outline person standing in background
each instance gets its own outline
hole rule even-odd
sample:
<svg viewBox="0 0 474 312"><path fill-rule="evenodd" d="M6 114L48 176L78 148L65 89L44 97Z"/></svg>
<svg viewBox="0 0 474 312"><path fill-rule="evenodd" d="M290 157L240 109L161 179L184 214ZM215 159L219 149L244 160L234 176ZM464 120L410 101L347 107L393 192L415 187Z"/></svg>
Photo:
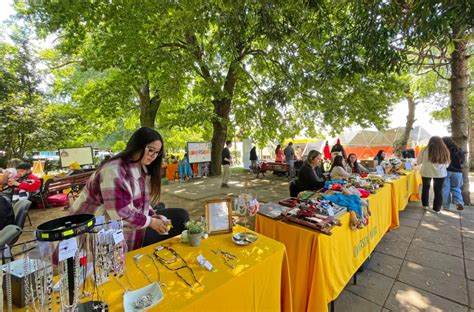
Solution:
<svg viewBox="0 0 474 312"><path fill-rule="evenodd" d="M280 144L278 144L275 150L275 162L279 162L282 163L283 161L283 151Z"/></svg>
<svg viewBox="0 0 474 312"><path fill-rule="evenodd" d="M250 157L251 165L251 169L254 170L257 168L257 162L258 158L256 149L256 145L255 147L254 145L250 151Z"/></svg>
<svg viewBox="0 0 474 312"><path fill-rule="evenodd" d="M451 161L447 169L447 175L444 181L443 186L442 195L443 193L443 207L449 210L451 202L456 206L457 210L463 210L464 203L461 191L461 188L463 184L463 176L461 167L465 160L465 152L455 144L451 137L443 137L443 141L446 145L449 151Z"/></svg>
<svg viewBox="0 0 474 312"><path fill-rule="evenodd" d="M295 175L295 165L294 167L295 159L295 152L293 148L293 143L291 142L289 142L287 147L286 147L284 151L286 163L288 164L289 170L289 175L292 179Z"/></svg>
<svg viewBox="0 0 474 312"><path fill-rule="evenodd" d="M442 189L445 178L447 175L447 168L450 162L450 154L448 149L442 139L437 136L431 137L427 146L420 153L417 160L417 164L421 166L420 174L422 177L422 204L425 209L429 209L429 193L432 179L434 182L434 192L433 211L436 213L440 213L443 200L442 193Z"/></svg>
<svg viewBox="0 0 474 312"><path fill-rule="evenodd" d="M225 144L226 144L222 152L222 168L223 166L222 182L221 187L225 187L228 188L228 182L231 175L230 164L231 166L231 158L230 149L232 145L231 141L227 140Z"/></svg>

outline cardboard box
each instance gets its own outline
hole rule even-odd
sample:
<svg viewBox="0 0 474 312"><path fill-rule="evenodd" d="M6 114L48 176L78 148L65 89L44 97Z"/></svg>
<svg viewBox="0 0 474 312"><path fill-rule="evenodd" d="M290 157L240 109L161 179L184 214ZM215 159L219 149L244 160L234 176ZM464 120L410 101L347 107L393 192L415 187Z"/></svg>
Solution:
<svg viewBox="0 0 474 312"><path fill-rule="evenodd" d="M361 160L360 162L365 168L370 169L374 169L376 166L376 161L374 160Z"/></svg>
<svg viewBox="0 0 474 312"><path fill-rule="evenodd" d="M25 278L24 269L24 259L19 259L10 263L11 280L12 288L12 301L14 305L20 308L25 307L25 285L24 276ZM5 300L4 305L6 304L6 264L0 267L4 272L3 291ZM36 261L32 259L29 259L30 264L30 268L32 273L37 271L38 269L36 266ZM37 286L33 285L33 291L36 292L36 287ZM34 279L31 280L35 283ZM41 268L44 267L40 265ZM49 268L45 268L46 270Z"/></svg>

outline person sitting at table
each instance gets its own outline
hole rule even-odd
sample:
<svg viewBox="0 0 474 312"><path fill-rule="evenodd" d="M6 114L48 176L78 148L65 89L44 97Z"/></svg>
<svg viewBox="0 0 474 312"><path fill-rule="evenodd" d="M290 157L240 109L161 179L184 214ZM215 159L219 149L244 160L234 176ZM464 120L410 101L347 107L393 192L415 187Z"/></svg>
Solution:
<svg viewBox="0 0 474 312"><path fill-rule="evenodd" d="M81 168L80 164L77 162L71 162L69 165L69 171L64 175L67 176L71 176L76 175L84 172L83 171Z"/></svg>
<svg viewBox="0 0 474 312"><path fill-rule="evenodd" d="M363 165L358 162L357 157L354 153L350 153L352 154L349 154L347 162L347 172L352 173L356 173L358 174L363 173L367 173L370 171L363 166Z"/></svg>
<svg viewBox="0 0 474 312"><path fill-rule="evenodd" d="M186 181L193 177L193 172L190 164L188 158L188 154L186 153L183 158L178 167L178 172L180 179L181 180Z"/></svg>
<svg viewBox="0 0 474 312"><path fill-rule="evenodd" d="M17 166L22 162L21 160L17 158L12 158L14 159L10 159L7 163L6 170L5 168L2 172L1 178L1 182L0 180L2 186L7 184L8 180L11 178L12 178L17 175L16 166Z"/></svg>
<svg viewBox="0 0 474 312"><path fill-rule="evenodd" d="M4 189L2 193L13 202L19 199L27 199L31 193L39 191L41 186L41 182L39 178L31 172L31 165L27 163L21 163L16 166L16 170L17 174L13 177L8 180L7 185Z"/></svg>
<svg viewBox="0 0 474 312"><path fill-rule="evenodd" d="M124 227L124 234L129 250L141 249L148 228L153 233L163 234L156 241L168 238L168 232L170 224L167 215L177 227L186 221L187 211L177 208L169 208L160 210L160 214L156 214L151 204L158 204L161 191L161 169L164 146L164 141L160 134L152 128L143 127L134 132L128 142L125 150L114 156L109 160L101 165L92 175L78 198L71 207L71 214L86 214L105 215L110 219L123 219Z"/></svg>
<svg viewBox="0 0 474 312"><path fill-rule="evenodd" d="M300 167L297 178L294 182L296 186L299 191L310 190L317 190L323 188L324 186L325 179L323 175L323 170L321 165L322 161L322 154L315 150L311 150L308 155L302 166Z"/></svg>
<svg viewBox="0 0 474 312"><path fill-rule="evenodd" d="M351 174L347 172L344 168L344 161L343 156L339 155L338 155L334 157L333 162L331 166L330 173L331 180L341 180L341 179L350 177Z"/></svg>
<svg viewBox="0 0 474 312"><path fill-rule="evenodd" d="M377 162L377 165L380 165L385 159L386 154L384 150L379 150L374 158L374 160L378 161Z"/></svg>
<svg viewBox="0 0 474 312"><path fill-rule="evenodd" d="M14 212L13 210L11 201L7 198L3 196L0 196L0 217L1 215L0 222L0 231L8 225L13 224L14 224Z"/></svg>

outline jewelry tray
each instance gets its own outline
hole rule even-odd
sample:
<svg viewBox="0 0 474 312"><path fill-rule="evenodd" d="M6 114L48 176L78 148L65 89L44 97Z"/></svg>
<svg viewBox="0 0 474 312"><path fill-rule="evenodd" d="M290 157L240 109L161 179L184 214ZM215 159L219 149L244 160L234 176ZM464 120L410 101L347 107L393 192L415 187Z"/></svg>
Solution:
<svg viewBox="0 0 474 312"><path fill-rule="evenodd" d="M132 291L126 292L123 297L123 301L124 311L127 312L145 311L151 308L162 301L164 297L159 284L155 282L139 289ZM135 308L134 304L140 297L144 296L149 293L153 294L152 295L152 303L144 309L139 309Z"/></svg>

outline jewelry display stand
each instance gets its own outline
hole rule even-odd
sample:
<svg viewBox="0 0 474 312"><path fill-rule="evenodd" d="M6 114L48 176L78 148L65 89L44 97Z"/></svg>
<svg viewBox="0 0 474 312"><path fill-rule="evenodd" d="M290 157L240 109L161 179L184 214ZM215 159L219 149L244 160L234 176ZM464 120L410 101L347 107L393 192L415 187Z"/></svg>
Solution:
<svg viewBox="0 0 474 312"><path fill-rule="evenodd" d="M44 223L38 226L36 232L36 237L38 241L57 242L76 237L89 232L94 228L95 222L95 217L91 214L82 214L80 215L73 215L55 219ZM66 263L69 300L69 306L75 306L74 311L108 311L108 307L106 303L99 301L91 301L75 304L75 299L79 290L76 284L75 267L78 261L77 256L67 258Z"/></svg>

